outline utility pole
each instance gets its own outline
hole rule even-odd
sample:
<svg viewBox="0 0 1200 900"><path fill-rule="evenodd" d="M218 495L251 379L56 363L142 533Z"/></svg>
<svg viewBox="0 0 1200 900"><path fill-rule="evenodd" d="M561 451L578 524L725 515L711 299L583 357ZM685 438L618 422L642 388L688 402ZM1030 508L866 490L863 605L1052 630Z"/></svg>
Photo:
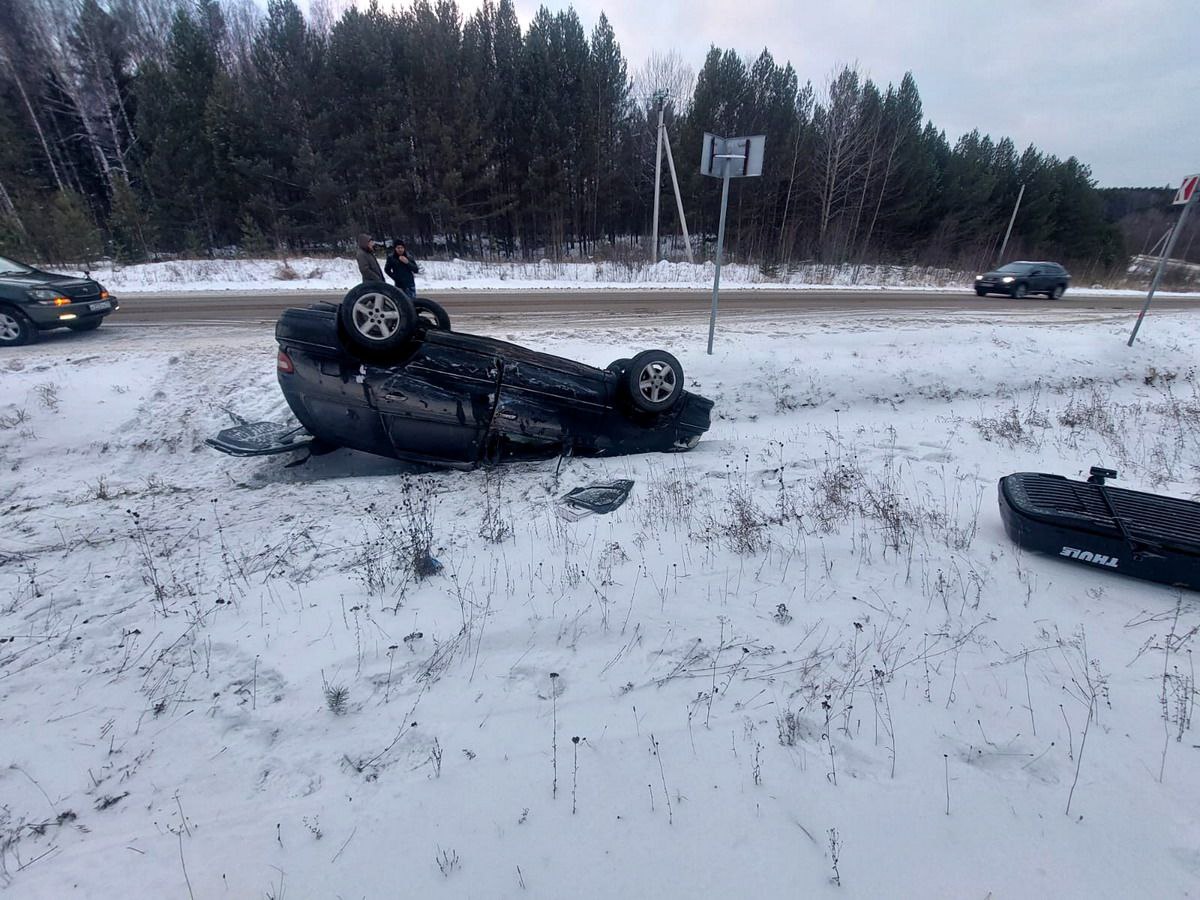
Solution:
<svg viewBox="0 0 1200 900"><path fill-rule="evenodd" d="M652 263L657 263L658 259L659 243L658 239L659 231L659 214L661 179L662 148L663 140L665 94L661 91L656 93L655 98L658 102L658 118L655 175L652 234L653 240Z"/></svg>
<svg viewBox="0 0 1200 900"><path fill-rule="evenodd" d="M678 215L680 220L688 263L695 263L681 197L680 188L674 164L669 138L664 126L659 125L662 129L662 136L665 143L668 165L672 180Z"/></svg>
<svg viewBox="0 0 1200 900"><path fill-rule="evenodd" d="M681 197L681 193L673 158L669 137L664 124L664 113L667 94L661 90L655 93L654 98L659 104L652 231L653 235L652 263L658 262L659 238L659 217L660 205L662 152L665 145L667 159L679 218L683 234L688 262L694 262L694 258Z"/></svg>
<svg viewBox="0 0 1200 900"><path fill-rule="evenodd" d="M1012 213L998 257L997 264L998 266L1003 264L1005 251L1023 196L1026 185L1022 184Z"/></svg>

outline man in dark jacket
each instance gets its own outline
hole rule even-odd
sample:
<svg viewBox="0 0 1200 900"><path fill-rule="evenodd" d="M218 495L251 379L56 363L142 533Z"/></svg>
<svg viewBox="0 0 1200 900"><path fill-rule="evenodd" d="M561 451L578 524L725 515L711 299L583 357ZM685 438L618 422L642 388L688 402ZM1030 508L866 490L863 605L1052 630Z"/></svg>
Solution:
<svg viewBox="0 0 1200 900"><path fill-rule="evenodd" d="M409 254L403 241L396 240L393 247L393 251L388 257L385 267L387 275L391 277L398 288L405 292L411 298L415 298L416 294L414 275L420 272L419 267Z"/></svg>
<svg viewBox="0 0 1200 900"><path fill-rule="evenodd" d="M356 256L359 269L364 283L369 282L380 282L387 283L373 252L375 243L367 233L358 234L358 250Z"/></svg>

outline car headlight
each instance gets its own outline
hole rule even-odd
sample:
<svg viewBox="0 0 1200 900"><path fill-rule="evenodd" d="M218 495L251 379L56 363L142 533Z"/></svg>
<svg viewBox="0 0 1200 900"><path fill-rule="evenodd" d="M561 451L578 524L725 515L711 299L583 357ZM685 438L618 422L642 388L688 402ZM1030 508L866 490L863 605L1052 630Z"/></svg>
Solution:
<svg viewBox="0 0 1200 900"><path fill-rule="evenodd" d="M974 277L976 281L981 281L983 277L982 275L978 275Z"/></svg>
<svg viewBox="0 0 1200 900"><path fill-rule="evenodd" d="M1005 276L1001 279L1003 283L1010 283L1014 281L1014 276Z"/></svg>
<svg viewBox="0 0 1200 900"><path fill-rule="evenodd" d="M28 296L32 299L43 305L49 305L60 306L70 304L71 300L52 290L42 289L33 289L28 292Z"/></svg>

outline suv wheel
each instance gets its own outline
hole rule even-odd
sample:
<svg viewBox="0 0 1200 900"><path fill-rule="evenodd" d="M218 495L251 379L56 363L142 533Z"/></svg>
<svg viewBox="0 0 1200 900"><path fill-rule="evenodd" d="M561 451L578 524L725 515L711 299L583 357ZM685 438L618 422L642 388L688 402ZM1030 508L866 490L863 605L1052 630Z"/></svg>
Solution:
<svg viewBox="0 0 1200 900"><path fill-rule="evenodd" d="M1025 283L1019 283L1013 288L1012 295L1014 299L1022 299L1026 297L1027 293L1027 287Z"/></svg>
<svg viewBox="0 0 1200 900"><path fill-rule="evenodd" d="M449 315L443 307L435 301L425 298L415 297L412 301L416 315L418 324L428 328L433 328L448 331L452 329Z"/></svg>
<svg viewBox="0 0 1200 900"><path fill-rule="evenodd" d="M649 350L638 354L630 360L628 367L622 375L632 403L639 410L650 413L662 412L673 407L684 389L682 366L675 357L663 350Z"/></svg>
<svg viewBox="0 0 1200 900"><path fill-rule="evenodd" d="M343 328L351 344L360 351L383 352L395 350L410 338L416 326L416 313L412 302L408 296L393 286L378 282L360 284L349 291L340 305L339 312Z"/></svg>
<svg viewBox="0 0 1200 900"><path fill-rule="evenodd" d="M5 307L0 307L0 346L14 346L28 344L34 342L37 336L37 329L31 322L20 313L13 309Z"/></svg>
<svg viewBox="0 0 1200 900"><path fill-rule="evenodd" d="M1061 284L1055 286L1050 293L1050 298L1056 300L1061 298L1065 291L1065 287Z"/></svg>

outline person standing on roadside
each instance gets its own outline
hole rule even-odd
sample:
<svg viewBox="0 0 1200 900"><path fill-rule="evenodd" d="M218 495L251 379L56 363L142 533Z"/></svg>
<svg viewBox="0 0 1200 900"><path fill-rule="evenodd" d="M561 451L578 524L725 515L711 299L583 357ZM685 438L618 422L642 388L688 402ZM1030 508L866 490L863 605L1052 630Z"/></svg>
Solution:
<svg viewBox="0 0 1200 900"><path fill-rule="evenodd" d="M385 267L387 275L391 277L398 288L405 292L411 298L416 298L415 282L414 275L420 272L419 266L407 251L406 246L402 240L397 239L393 243L393 251L388 257Z"/></svg>
<svg viewBox="0 0 1200 900"><path fill-rule="evenodd" d="M371 282L380 282L387 283L374 254L375 243L367 233L360 233L357 238L358 248L356 256L358 266L364 283Z"/></svg>

